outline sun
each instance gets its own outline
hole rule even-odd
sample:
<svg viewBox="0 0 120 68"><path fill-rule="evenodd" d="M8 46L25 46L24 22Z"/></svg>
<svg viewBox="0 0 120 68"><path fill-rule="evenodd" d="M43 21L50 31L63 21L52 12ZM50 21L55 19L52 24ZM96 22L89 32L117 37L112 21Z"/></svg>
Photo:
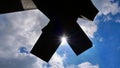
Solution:
<svg viewBox="0 0 120 68"><path fill-rule="evenodd" d="M66 45L67 43L67 37L66 36L62 36L61 39L61 45Z"/></svg>

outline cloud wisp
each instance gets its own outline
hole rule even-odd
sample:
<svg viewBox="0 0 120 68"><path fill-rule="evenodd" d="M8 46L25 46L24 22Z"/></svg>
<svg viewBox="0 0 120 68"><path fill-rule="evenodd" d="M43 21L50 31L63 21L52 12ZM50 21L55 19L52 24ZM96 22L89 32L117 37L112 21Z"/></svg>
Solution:
<svg viewBox="0 0 120 68"><path fill-rule="evenodd" d="M108 0L92 0L92 1L98 9L99 11L105 15L109 14L110 12L113 16L114 15L118 13L120 13L120 8L118 4L118 2L112 3Z"/></svg>
<svg viewBox="0 0 120 68"><path fill-rule="evenodd" d="M97 30L97 26L93 21L85 20L81 18L78 18L77 23L78 21L78 23L87 35L88 37L93 38L94 38L94 34Z"/></svg>

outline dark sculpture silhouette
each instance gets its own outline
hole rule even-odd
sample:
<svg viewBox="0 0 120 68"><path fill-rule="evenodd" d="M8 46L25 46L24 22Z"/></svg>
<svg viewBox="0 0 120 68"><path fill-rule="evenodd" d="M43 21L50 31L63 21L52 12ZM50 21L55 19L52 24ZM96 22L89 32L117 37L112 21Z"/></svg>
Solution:
<svg viewBox="0 0 120 68"><path fill-rule="evenodd" d="M35 44L31 51L31 53L45 61L48 62L60 44L61 43L60 38L61 36L66 35L68 38L67 42L68 42L71 47L76 54L77 55L78 55L85 51L91 47L92 47L92 43L86 35L81 28L77 23L76 21L78 17L84 17L90 20L93 20L96 15L98 12L98 11L93 5L91 1L92 0L32 0L27 0L27 2L28 3L22 3L22 1L25 2L26 0L1 0L0 3L0 12L1 14L6 13L18 11L21 11L31 9L36 9L36 7L46 15L50 20L50 21L47 26L46 26L42 29L42 33L40 37L36 43ZM32 3L34 2L34 4ZM32 4L32 8L31 6Z"/></svg>
<svg viewBox="0 0 120 68"><path fill-rule="evenodd" d="M33 0L39 10L41 10L50 20L50 21L46 27L42 29L42 33L43 32L40 37L31 51L31 53L42 59L47 62L48 62L60 44L62 42L59 40L62 35L67 35L68 39L68 41L67 41L76 54L77 55L78 55L84 51L92 47L92 43L80 27L76 22L77 18L83 16L91 20L93 20L95 16L98 11L93 5L90 0Z"/></svg>

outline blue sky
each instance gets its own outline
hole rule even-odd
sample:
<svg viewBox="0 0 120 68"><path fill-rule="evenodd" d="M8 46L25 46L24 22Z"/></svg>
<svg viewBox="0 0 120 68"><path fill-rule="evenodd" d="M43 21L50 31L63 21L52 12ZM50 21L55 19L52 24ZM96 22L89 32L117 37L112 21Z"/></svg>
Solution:
<svg viewBox="0 0 120 68"><path fill-rule="evenodd" d="M111 68L118 68L120 67L119 62L120 64L119 56L120 58L120 53L119 55L120 49L119 50L120 46L120 43L119 45L120 40L119 36L120 32L119 28L120 29L119 25L120 27L120 22L117 20L120 18L119 14L120 15L118 12L117 15L107 14L109 15L105 16L103 15L98 17L99 20L98 25L98 29L96 33L95 34L96 38L99 37L101 38L101 41L100 42L95 40L95 42L96 48L99 53L98 58L99 56L99 63L101 67L102 68L106 68L104 67ZM108 17L112 19L104 20L107 19L107 16Z"/></svg>
<svg viewBox="0 0 120 68"><path fill-rule="evenodd" d="M93 47L79 55L80 56L76 56L75 54L67 43L65 44L61 44L49 62L48 64L35 56L29 53L29 52L32 48L42 32L41 29L48 24L49 20L47 17L38 10L32 10L20 12L13 13L7 14L1 14L0 17L0 68L120 68L120 64L119 66L120 61L119 57L120 57L120 32L120 1L118 0L92 0L94 4L100 12L97 15L94 20L95 21L88 21L80 18L79 17L77 21L78 23L82 28L91 40L93 43Z"/></svg>

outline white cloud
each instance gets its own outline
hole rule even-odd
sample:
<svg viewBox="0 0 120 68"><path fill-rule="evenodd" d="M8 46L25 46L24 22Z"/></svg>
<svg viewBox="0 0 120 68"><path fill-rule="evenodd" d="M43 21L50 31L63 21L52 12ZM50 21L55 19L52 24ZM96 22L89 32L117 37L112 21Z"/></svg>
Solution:
<svg viewBox="0 0 120 68"><path fill-rule="evenodd" d="M103 42L103 38L102 37L98 40L101 42Z"/></svg>
<svg viewBox="0 0 120 68"><path fill-rule="evenodd" d="M99 68L99 66L97 65L93 65L89 62L85 62L78 65L79 68Z"/></svg>
<svg viewBox="0 0 120 68"><path fill-rule="evenodd" d="M0 67L5 68L34 68L34 64L35 65L38 65L36 64L40 61L36 58L37 57L31 56L31 54L21 53L19 52L19 48L22 47L26 47L28 51L30 51L32 47L35 43L37 39L41 33L41 29L47 24L49 20L41 13L37 10L33 10L29 11L25 11L22 13L20 12L8 14L2 15L0 17L0 25L1 23L0 28ZM41 60L40 62L41 62L38 67L39 68L40 68L39 66L41 66L45 64L46 63ZM38 68L36 67L35 67L36 68Z"/></svg>
<svg viewBox="0 0 120 68"><path fill-rule="evenodd" d="M114 3L112 3L108 0L92 0L95 5L98 9L100 11L105 15L110 14L108 13L112 13L114 15L118 13L120 13L120 8L118 4L118 2Z"/></svg>
<svg viewBox="0 0 120 68"><path fill-rule="evenodd" d="M116 22L119 23L120 23L120 19L117 19Z"/></svg>
<svg viewBox="0 0 120 68"><path fill-rule="evenodd" d="M29 30L33 29L34 24L35 26L34 22L35 24L34 20L35 21L34 19L30 20L31 17L27 15L31 14L29 13L24 12L26 13L21 14L23 13L14 13L6 15L3 15L3 18L4 16L6 20L1 20L3 23L4 24L0 26L3 26L0 32L1 37L0 42L1 42L1 46L2 48L0 49L0 53L2 53L2 55L0 57L6 57L8 54L8 56L13 55L9 53L11 53L16 54L14 53L18 51L15 51L21 46L25 46L25 47L32 44L28 43L30 40L28 39L32 38L33 40L37 38L35 37L30 37L30 36L34 36L32 35L37 36L33 34L35 33ZM28 22L29 19L31 22ZM29 37L28 36L29 34Z"/></svg>
<svg viewBox="0 0 120 68"><path fill-rule="evenodd" d="M93 38L94 38L94 34L97 30L97 26L94 22L82 19L83 18L78 18L77 23L78 21L78 23L87 35L88 37Z"/></svg>
<svg viewBox="0 0 120 68"><path fill-rule="evenodd" d="M77 65L72 64L67 66L66 68L99 68L99 65L98 64L94 65L89 62L84 62L82 63L81 63Z"/></svg>
<svg viewBox="0 0 120 68"><path fill-rule="evenodd" d="M31 68L47 68L47 63L42 60L38 58L36 58L36 60L32 65L34 66Z"/></svg>
<svg viewBox="0 0 120 68"><path fill-rule="evenodd" d="M112 17L111 16L107 16L104 18L104 22L112 20Z"/></svg>
<svg viewBox="0 0 120 68"><path fill-rule="evenodd" d="M62 56L58 55L60 54L55 53L51 59L49 63L50 65L50 67L48 68L64 68L63 60L64 61L66 57L66 54L65 54Z"/></svg>

